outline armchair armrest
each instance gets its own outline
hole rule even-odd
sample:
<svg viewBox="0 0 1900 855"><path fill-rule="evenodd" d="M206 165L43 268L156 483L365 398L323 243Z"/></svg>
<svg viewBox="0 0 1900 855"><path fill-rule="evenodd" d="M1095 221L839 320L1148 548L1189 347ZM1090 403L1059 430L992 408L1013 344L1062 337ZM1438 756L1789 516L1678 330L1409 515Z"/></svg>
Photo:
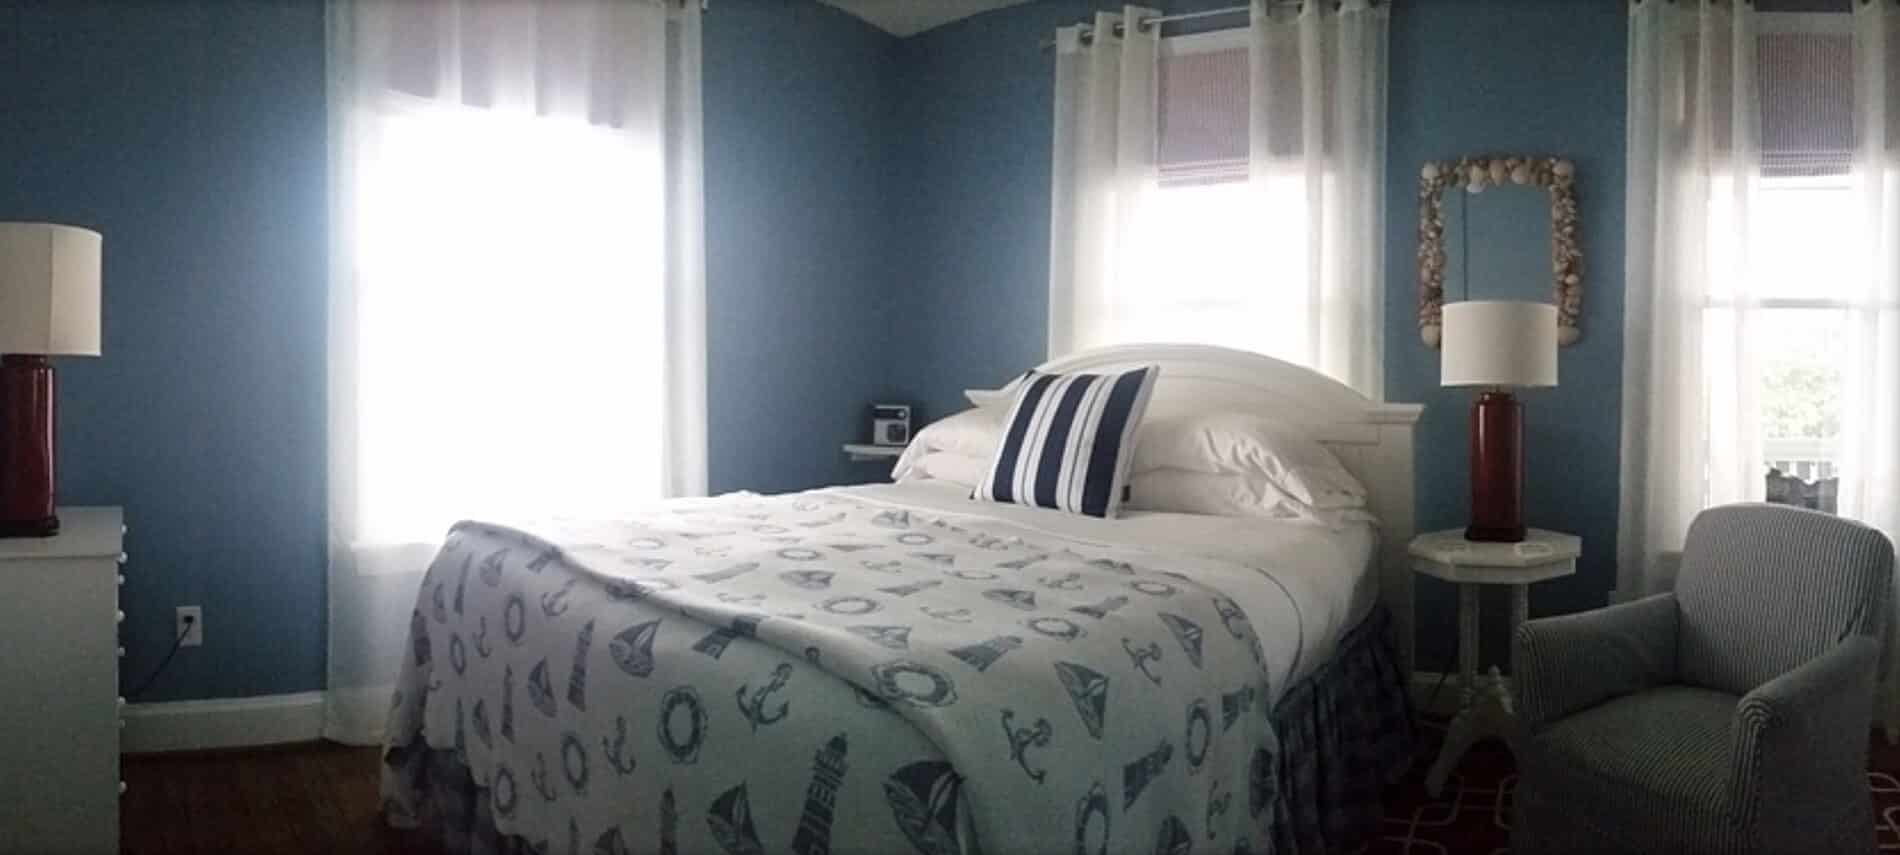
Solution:
<svg viewBox="0 0 1900 855"><path fill-rule="evenodd" d="M1512 659L1514 702L1520 725L1528 734L1571 714L1619 696L1672 681L1676 674L1678 612L1674 595L1667 593L1588 612L1529 621L1518 627L1513 639Z"/></svg>
<svg viewBox="0 0 1900 855"><path fill-rule="evenodd" d="M1853 635L1819 656L1747 693L1738 703L1732 724L1734 759L1731 796L1739 818L1746 826L1765 799L1780 811L1818 810L1821 817L1853 798L1864 798L1864 775L1880 646L1872 636ZM1838 791L1825 786L1829 781L1844 782Z"/></svg>

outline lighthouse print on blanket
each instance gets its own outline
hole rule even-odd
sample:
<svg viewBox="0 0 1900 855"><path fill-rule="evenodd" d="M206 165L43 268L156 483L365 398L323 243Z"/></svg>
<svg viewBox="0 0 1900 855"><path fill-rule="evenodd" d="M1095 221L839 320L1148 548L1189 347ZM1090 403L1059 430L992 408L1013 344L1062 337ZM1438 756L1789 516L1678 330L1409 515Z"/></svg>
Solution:
<svg viewBox="0 0 1900 855"><path fill-rule="evenodd" d="M395 823L427 823L428 778L403 760L424 749L451 753L467 770L497 831L551 852L1077 852L1269 851L1278 762L1256 621L1295 621L1291 604L1267 570L1025 534L979 517L945 517L832 492L695 500L630 522L549 524L526 531L465 522L454 530L423 581L391 716L383 789L387 813Z"/></svg>

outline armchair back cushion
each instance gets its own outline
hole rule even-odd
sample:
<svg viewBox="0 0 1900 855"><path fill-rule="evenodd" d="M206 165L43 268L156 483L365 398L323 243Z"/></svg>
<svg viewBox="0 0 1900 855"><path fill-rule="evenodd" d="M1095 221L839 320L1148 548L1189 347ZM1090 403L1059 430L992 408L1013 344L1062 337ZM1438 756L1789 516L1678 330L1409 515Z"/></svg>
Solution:
<svg viewBox="0 0 1900 855"><path fill-rule="evenodd" d="M1678 666L1683 683L1740 695L1817 657L1851 634L1879 635L1887 620L1894 563L1893 545L1876 529L1830 515L1780 505L1742 504L1707 509L1696 517L1688 532L1676 592L1679 607Z"/></svg>

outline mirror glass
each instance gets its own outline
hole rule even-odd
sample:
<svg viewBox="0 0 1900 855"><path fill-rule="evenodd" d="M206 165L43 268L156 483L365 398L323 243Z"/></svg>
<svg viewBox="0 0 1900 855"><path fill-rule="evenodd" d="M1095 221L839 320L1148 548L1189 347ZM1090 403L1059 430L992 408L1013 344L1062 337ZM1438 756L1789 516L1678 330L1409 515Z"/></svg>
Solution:
<svg viewBox="0 0 1900 855"><path fill-rule="evenodd" d="M1460 187L1447 189L1443 195L1444 245L1446 264L1443 286L1447 302L1469 299L1551 300L1551 195L1545 190L1531 185L1490 185L1475 195Z"/></svg>

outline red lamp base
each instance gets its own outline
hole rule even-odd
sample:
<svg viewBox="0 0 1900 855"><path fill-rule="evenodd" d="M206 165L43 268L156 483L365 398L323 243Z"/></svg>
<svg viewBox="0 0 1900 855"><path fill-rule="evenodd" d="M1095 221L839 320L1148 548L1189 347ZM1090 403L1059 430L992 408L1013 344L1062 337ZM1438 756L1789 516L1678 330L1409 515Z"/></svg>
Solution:
<svg viewBox="0 0 1900 855"><path fill-rule="evenodd" d="M1465 537L1471 541L1512 543L1524 541L1526 534L1522 509L1523 475L1522 406L1508 391L1486 391L1474 403L1471 416L1471 514Z"/></svg>
<svg viewBox="0 0 1900 855"><path fill-rule="evenodd" d="M0 357L0 538L53 536L59 532L59 522L55 512L54 486L55 482L55 374L45 356L7 355Z"/></svg>

